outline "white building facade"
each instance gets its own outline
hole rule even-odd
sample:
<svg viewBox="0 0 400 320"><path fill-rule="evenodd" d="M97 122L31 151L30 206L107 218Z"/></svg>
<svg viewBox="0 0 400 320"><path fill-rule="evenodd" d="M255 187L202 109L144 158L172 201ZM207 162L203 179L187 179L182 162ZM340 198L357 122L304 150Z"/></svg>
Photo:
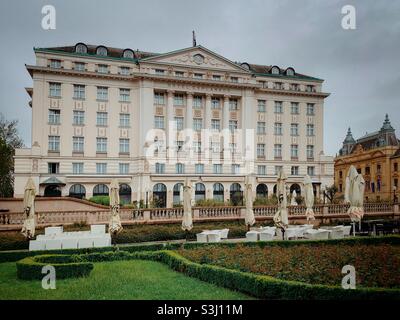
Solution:
<svg viewBox="0 0 400 320"><path fill-rule="evenodd" d="M108 195L108 185L114 177L121 183L121 197L124 202L141 201L169 207L180 202L180 185L188 177L194 183L195 200L208 199L227 201L244 190L245 175L253 177L254 196L265 197L273 195L278 171L285 170L291 190L301 194L304 175L309 174L312 178L317 196L324 187L333 185L333 158L323 154L323 120L324 100L329 94L322 92L323 80L297 73L294 69L233 62L201 46L196 46L163 54L79 44L73 46L35 49L36 65L26 66L33 79L33 88L26 88L32 99L32 148L18 149L15 156L15 197L22 197L27 177L33 177L41 196L61 195L89 198L95 195Z"/></svg>

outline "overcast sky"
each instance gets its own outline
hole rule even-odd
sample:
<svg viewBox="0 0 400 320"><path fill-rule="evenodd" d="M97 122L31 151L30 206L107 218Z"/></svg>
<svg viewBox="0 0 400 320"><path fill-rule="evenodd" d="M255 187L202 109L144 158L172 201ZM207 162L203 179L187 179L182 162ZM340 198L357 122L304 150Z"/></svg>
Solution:
<svg viewBox="0 0 400 320"><path fill-rule="evenodd" d="M31 143L31 110L28 106L29 98L23 87L32 87L32 81L23 64L34 64L33 47L72 45L78 42L158 52L166 52L191 46L192 29L196 31L197 43L231 60L286 67L293 66L298 72L325 79L323 90L332 94L325 101L324 141L326 154L334 155L340 147L349 125L355 137L377 130L381 127L385 112L389 114L392 124L398 130L400 125L400 1L387 1L283 0L268 1L256 0L237 1L231 0L148 0L62 1L50 0L42 1L0 0L0 111L9 119L18 119L20 133L28 147ZM56 7L56 30L42 30L41 25L41 9L47 3ZM341 9L346 3L356 7L356 30L344 30L341 26Z"/></svg>

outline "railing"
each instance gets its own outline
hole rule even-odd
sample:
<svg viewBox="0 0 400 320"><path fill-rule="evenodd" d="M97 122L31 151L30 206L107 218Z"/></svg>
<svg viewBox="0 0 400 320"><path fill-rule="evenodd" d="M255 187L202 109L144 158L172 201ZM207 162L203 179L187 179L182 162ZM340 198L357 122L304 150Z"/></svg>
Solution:
<svg viewBox="0 0 400 320"><path fill-rule="evenodd" d="M108 223L110 218L111 212L107 209L100 209L95 211L57 211L37 212L37 221L38 225L64 224L83 223L91 224L100 223ZM120 209L120 219L124 223L131 223L149 221L157 221L180 220L183 216L183 208L156 208L152 209ZM193 207L192 211L194 219L234 219L243 218L245 214L245 207L225 206L227 207ZM327 204L325 205L316 205L313 207L315 215L328 218L331 216L340 216L347 217L348 204ZM366 215L393 214L399 215L399 205L386 202L381 202L377 203L365 203L364 208ZM22 212L5 212L0 214L0 227L5 228L15 226L22 226L25 216ZM274 216L277 210L277 206L257 206L253 208L255 216L259 218L270 218ZM288 210L289 218L300 218L305 215L306 206L288 206Z"/></svg>

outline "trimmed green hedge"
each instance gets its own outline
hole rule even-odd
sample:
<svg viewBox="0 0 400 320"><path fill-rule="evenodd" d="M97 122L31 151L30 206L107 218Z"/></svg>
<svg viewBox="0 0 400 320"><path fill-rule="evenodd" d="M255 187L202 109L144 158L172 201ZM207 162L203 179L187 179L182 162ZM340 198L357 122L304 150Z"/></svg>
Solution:
<svg viewBox="0 0 400 320"><path fill-rule="evenodd" d="M170 250L160 250L162 251L144 252L133 252L131 253L124 251L98 253L90 253L82 255L73 255L68 258L65 256L38 256L35 260L50 262L50 261L61 262L72 261L72 264L80 264L104 261L127 260L140 259L158 261L166 264L172 269L190 276L219 286L238 291L263 299L305 299L309 300L318 299L352 300L359 299L393 299L400 300L400 289L372 288L364 288L352 290L345 290L338 286L314 285L293 281L280 280L269 276L261 275L204 264L199 264L191 261Z"/></svg>
<svg viewBox="0 0 400 320"><path fill-rule="evenodd" d="M50 265L55 268L57 279L74 278L88 276L94 267L92 262L75 261L73 257L68 255L42 255L40 256L24 258L16 263L17 271L17 277L24 280L43 279L44 275L42 272L43 266Z"/></svg>

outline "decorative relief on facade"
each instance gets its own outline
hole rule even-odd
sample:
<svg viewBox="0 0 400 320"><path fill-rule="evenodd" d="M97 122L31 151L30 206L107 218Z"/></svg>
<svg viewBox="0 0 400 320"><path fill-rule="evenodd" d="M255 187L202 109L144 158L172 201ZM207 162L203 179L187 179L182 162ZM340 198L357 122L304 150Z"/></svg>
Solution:
<svg viewBox="0 0 400 320"><path fill-rule="evenodd" d="M106 111L106 103L98 103L98 111L102 111L102 112Z"/></svg>
<svg viewBox="0 0 400 320"><path fill-rule="evenodd" d="M125 129L121 129L120 132L120 137L123 138L128 138L129 136L129 130Z"/></svg>
<svg viewBox="0 0 400 320"><path fill-rule="evenodd" d="M61 103L61 99L50 99L50 104L51 108L61 108L62 104Z"/></svg>
<svg viewBox="0 0 400 320"><path fill-rule="evenodd" d="M129 108L128 104L124 103L121 103L121 112L123 113L127 113L129 112Z"/></svg>
<svg viewBox="0 0 400 320"><path fill-rule="evenodd" d="M101 137L106 137L107 133L106 132L106 128L98 128L98 136Z"/></svg>
<svg viewBox="0 0 400 320"><path fill-rule="evenodd" d="M236 112L231 112L230 115L230 119L235 120L237 120L238 119L237 114Z"/></svg>
<svg viewBox="0 0 400 320"><path fill-rule="evenodd" d="M38 171L38 161L37 159L33 159L32 164L32 171L33 173L37 173Z"/></svg>
<svg viewBox="0 0 400 320"><path fill-rule="evenodd" d="M182 117L183 115L183 109L179 108L175 108L175 115L179 117Z"/></svg>
<svg viewBox="0 0 400 320"><path fill-rule="evenodd" d="M202 116L202 114L201 110L194 110L194 117L199 118L203 117Z"/></svg>
<svg viewBox="0 0 400 320"><path fill-rule="evenodd" d="M74 135L77 136L83 136L83 128L81 127L74 127Z"/></svg>
<svg viewBox="0 0 400 320"><path fill-rule="evenodd" d="M83 101L80 101L74 100L74 109L78 110L82 110L84 106L84 105Z"/></svg>
<svg viewBox="0 0 400 320"><path fill-rule="evenodd" d="M50 135L58 135L59 133L59 127L57 126L50 126Z"/></svg>
<svg viewBox="0 0 400 320"><path fill-rule="evenodd" d="M161 116L164 114L163 107L156 107L156 113L155 111L156 115Z"/></svg>
<svg viewBox="0 0 400 320"><path fill-rule="evenodd" d="M215 110L212 112L212 117L218 119L219 119L220 115L219 111Z"/></svg>
<svg viewBox="0 0 400 320"><path fill-rule="evenodd" d="M258 116L258 120L260 121L264 121L265 117L263 113L259 113Z"/></svg>

